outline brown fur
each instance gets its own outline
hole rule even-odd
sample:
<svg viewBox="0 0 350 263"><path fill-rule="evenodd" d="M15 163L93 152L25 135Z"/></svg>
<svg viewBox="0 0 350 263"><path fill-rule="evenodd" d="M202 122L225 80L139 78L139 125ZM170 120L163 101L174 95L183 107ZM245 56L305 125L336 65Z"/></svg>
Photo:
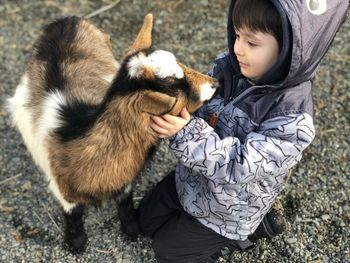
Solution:
<svg viewBox="0 0 350 263"><path fill-rule="evenodd" d="M54 175L57 179L61 191L68 202L89 203L99 202L113 193L117 190L131 183L139 173L142 168L150 146L156 142L156 137L148 131L149 123L149 116L136 110L138 98L140 97L132 98L127 97L115 103L111 103L107 110L100 118L93 128L86 137L68 142L64 147L54 138L49 139L49 146L50 158Z"/></svg>

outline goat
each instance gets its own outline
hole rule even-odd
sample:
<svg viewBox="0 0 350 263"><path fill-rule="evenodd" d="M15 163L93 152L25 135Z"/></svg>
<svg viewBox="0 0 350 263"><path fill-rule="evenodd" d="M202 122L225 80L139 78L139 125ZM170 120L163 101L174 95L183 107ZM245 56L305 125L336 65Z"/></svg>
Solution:
<svg viewBox="0 0 350 263"><path fill-rule="evenodd" d="M9 101L12 118L35 162L45 174L49 183L49 187L62 206L65 223L65 241L70 249L78 251L85 247L87 240L83 219L85 205L99 204L106 199L115 197L122 231L134 238L139 231L132 199L132 185L159 140L155 133L150 129L150 116L169 113L177 116L184 106L192 113L213 96L218 85L217 81L178 62L173 54L162 50L150 51L153 16L148 13L137 36L120 65L114 58L110 37L86 19L75 17L68 17L57 20L45 26L35 45L34 52L14 95Z"/></svg>

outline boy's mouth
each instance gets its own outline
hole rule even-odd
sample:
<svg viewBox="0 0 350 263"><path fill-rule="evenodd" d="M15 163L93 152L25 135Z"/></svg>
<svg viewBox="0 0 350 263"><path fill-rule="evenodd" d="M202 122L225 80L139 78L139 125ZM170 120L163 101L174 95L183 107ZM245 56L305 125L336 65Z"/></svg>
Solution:
<svg viewBox="0 0 350 263"><path fill-rule="evenodd" d="M245 68L249 67L249 64L238 61L241 68Z"/></svg>

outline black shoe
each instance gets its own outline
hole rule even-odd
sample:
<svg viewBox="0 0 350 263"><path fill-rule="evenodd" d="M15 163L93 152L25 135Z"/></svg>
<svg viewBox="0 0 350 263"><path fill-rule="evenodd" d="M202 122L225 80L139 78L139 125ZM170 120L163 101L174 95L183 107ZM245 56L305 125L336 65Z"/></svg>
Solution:
<svg viewBox="0 0 350 263"><path fill-rule="evenodd" d="M233 240L232 241L227 243L224 247L220 249L215 253L205 260L200 262L201 263L214 263L222 256L233 253L235 251L244 251L252 248L255 247L255 244L249 240L248 239L243 241Z"/></svg>
<svg viewBox="0 0 350 263"><path fill-rule="evenodd" d="M273 207L265 216L260 224L254 233L247 238L251 241L255 243L258 239L265 238L270 239L280 234L286 230L289 226L289 222L288 221L281 210L277 208Z"/></svg>
<svg viewBox="0 0 350 263"><path fill-rule="evenodd" d="M270 239L282 233L289 228L289 223L283 213L283 208L281 204L277 201L275 205L271 209L265 216L255 232L252 235L248 236L248 239L244 241L232 241L232 243L227 244L226 247L231 253L236 250L243 251L251 249L255 247L255 243L258 239L265 238ZM213 263L217 261L222 254L220 250L205 260L199 263Z"/></svg>

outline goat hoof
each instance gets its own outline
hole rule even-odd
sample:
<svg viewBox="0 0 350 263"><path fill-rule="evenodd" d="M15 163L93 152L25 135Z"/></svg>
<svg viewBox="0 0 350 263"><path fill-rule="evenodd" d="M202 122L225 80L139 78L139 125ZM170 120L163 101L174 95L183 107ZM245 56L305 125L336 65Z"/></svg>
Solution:
<svg viewBox="0 0 350 263"><path fill-rule="evenodd" d="M137 221L136 220L132 220L132 221L125 223L121 223L121 228L122 232L126 234L131 240L136 240L138 235L141 233L140 228Z"/></svg>
<svg viewBox="0 0 350 263"><path fill-rule="evenodd" d="M67 244L70 251L74 253L81 253L85 251L86 246L88 238L85 232L81 232L83 233L73 235L69 234L66 233L65 240L66 244Z"/></svg>

